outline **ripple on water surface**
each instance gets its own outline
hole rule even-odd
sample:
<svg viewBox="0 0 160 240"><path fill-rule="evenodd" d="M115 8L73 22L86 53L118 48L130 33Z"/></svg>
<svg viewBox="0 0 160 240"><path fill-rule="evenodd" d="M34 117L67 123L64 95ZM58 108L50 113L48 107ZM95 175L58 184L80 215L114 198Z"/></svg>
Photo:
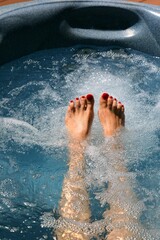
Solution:
<svg viewBox="0 0 160 240"><path fill-rule="evenodd" d="M160 59L137 52L130 49L113 49L76 47L74 48L49 50L35 53L0 67L1 80L0 85L0 196L0 206L1 212L0 223L1 239L52 239L52 229L66 227L75 231L81 231L90 237L97 236L97 239L103 239L103 232L111 229L124 227L138 236L136 239L160 240L160 222L159 218L160 212L160 193L159 154L160 128L159 124L160 112ZM91 138L86 151L86 182L91 201L92 223L78 225L58 218L58 205L61 194L63 179L67 171L67 142L64 121L66 107L70 99L89 93L94 94L96 100L95 105L95 113L97 112L99 96L104 90L125 104L126 120L126 128L117 139L103 139L102 130L96 115L94 120ZM125 212L129 218L128 222L113 221L117 213L108 214L106 210L110 208L108 204L112 204ZM135 194L127 195L126 190L130 191L131 187ZM139 225L134 219L139 219Z"/></svg>

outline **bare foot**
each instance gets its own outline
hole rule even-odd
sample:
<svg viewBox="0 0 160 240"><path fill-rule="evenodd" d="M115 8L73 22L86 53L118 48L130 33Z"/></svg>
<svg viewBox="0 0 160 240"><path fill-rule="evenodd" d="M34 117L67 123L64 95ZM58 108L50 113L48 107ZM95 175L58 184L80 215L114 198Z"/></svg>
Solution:
<svg viewBox="0 0 160 240"><path fill-rule="evenodd" d="M123 126L124 126L125 119L124 110L124 106L120 103L122 102L117 102L117 100L115 99L113 99L113 97L108 95L107 93L103 93L100 98L100 104L98 113L100 121L103 127L105 136L111 136L115 134L115 132Z"/></svg>
<svg viewBox="0 0 160 240"><path fill-rule="evenodd" d="M89 95L83 96L79 99L80 98L76 98L75 101L70 101L66 115L65 120L67 129L69 133L69 136L73 139L80 140L82 140L86 139L90 131L94 115L94 111L93 109L94 103L94 99L92 94L87 94Z"/></svg>

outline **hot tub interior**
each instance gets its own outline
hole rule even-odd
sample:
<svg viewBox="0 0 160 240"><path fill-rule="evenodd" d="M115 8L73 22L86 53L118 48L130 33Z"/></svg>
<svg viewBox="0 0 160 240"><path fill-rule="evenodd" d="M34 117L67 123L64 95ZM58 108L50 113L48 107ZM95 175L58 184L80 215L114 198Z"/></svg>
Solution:
<svg viewBox="0 0 160 240"><path fill-rule="evenodd" d="M147 53L151 50L150 55L130 48L134 46L134 40L127 46L128 40L125 35L129 28L138 24L142 21L140 15L131 12L129 24L123 23L123 15L127 10L115 10L122 18L122 26L120 30L115 19L110 30L110 24L105 26L102 18L98 23L92 24L94 17L98 15L95 10L99 8L92 8L90 20L87 20L86 7L82 9L73 11L72 15L68 15L68 9L59 8L59 12L54 17L60 24L53 32L60 31L58 37L52 42L56 45L52 49L40 50L45 46L49 48L54 35L47 39L45 33L50 34L48 28L40 41L36 35L46 23L44 18L38 29L33 25L33 29L28 28L28 22L26 28L20 26L12 26L11 34L2 28L2 53L1 63L17 57L21 58L2 65L0 69L1 80L0 85L0 150L0 192L1 198L0 202L1 214L0 226L2 239L52 239L56 227L63 227L64 222L60 223L58 210L64 178L68 170L68 150L64 119L65 114L69 100L91 92L95 97L95 116L91 138L85 153L86 165L85 180L90 198L90 205L92 212L91 222L87 226L80 226L89 239L103 239L109 229L113 227L109 222L105 223L103 214L109 207L108 202L118 200L119 206L127 211L130 215L139 220L139 225L130 221L123 225L141 239L159 240L160 236L159 225L159 205L160 201L159 192L159 142L160 138L159 119L159 98L160 58L152 52L153 48L148 48ZM102 131L97 115L99 95L106 90L125 104L126 120L126 130L122 132L118 139L124 147L113 151L111 150L112 140L104 141ZM123 190L118 183L118 177L125 177L132 187L137 199L135 203L132 198L125 198ZM113 167L118 164L119 158L127 167L128 171L123 173ZM115 43L111 38L115 32L120 31L122 35ZM103 42L98 36L95 40L92 27L101 33ZM86 30L90 29L87 39L82 37L82 29ZM30 50L28 41L32 38L30 33L36 30ZM12 37L15 36L5 57L6 48ZM16 48L12 50L17 41L23 41ZM84 29L82 15L87 23L87 27ZM109 39L105 38L107 34L100 31L109 31ZM112 182L112 189L108 189L108 182ZM70 224L69 229L75 231L75 227ZM26 56L21 55L34 51L36 52ZM101 10L105 16L107 7ZM109 13L107 24L112 19ZM17 18L17 12L13 11L15 18ZM26 35L22 37L21 33L26 31ZM115 8L109 6L112 13ZM33 17L37 19L37 11ZM9 18L6 25L11 23ZM77 18L77 11L81 19ZM70 22L73 16L75 21ZM44 11L49 8L44 6ZM121 224L114 227L120 228ZM23 14L20 9L19 14ZM98 45L93 45L97 41Z"/></svg>

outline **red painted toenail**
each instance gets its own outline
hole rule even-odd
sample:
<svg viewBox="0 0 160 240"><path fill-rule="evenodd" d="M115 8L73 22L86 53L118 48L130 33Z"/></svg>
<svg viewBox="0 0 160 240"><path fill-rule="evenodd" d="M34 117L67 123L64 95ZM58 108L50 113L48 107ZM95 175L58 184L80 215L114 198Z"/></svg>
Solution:
<svg viewBox="0 0 160 240"><path fill-rule="evenodd" d="M123 104L120 102L118 102L118 104Z"/></svg>
<svg viewBox="0 0 160 240"><path fill-rule="evenodd" d="M76 98L76 100L79 100L79 98Z"/></svg>
<svg viewBox="0 0 160 240"><path fill-rule="evenodd" d="M93 99L93 95L91 94L89 94L86 96L87 100L91 101Z"/></svg>
<svg viewBox="0 0 160 240"><path fill-rule="evenodd" d="M107 93L103 93L102 96L103 99L106 100L108 99L109 94Z"/></svg>
<svg viewBox="0 0 160 240"><path fill-rule="evenodd" d="M124 105L121 106L124 108Z"/></svg>
<svg viewBox="0 0 160 240"><path fill-rule="evenodd" d="M80 97L83 98L85 98L85 96Z"/></svg>
<svg viewBox="0 0 160 240"><path fill-rule="evenodd" d="M70 103L73 103L73 100L71 100Z"/></svg>
<svg viewBox="0 0 160 240"><path fill-rule="evenodd" d="M111 96L108 98L113 99L113 97Z"/></svg>
<svg viewBox="0 0 160 240"><path fill-rule="evenodd" d="M112 100L117 101L117 99L115 98Z"/></svg>

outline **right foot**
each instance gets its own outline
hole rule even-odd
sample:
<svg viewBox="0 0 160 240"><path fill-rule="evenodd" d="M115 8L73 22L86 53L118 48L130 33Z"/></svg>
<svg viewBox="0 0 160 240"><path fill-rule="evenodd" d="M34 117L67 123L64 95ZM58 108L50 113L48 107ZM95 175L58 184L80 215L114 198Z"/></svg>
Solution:
<svg viewBox="0 0 160 240"><path fill-rule="evenodd" d="M75 140L85 140L87 137L90 131L94 115L93 106L94 108L94 98L92 94L87 94L89 95L83 96L80 99L78 98L77 97L75 101L70 101L66 115L65 120L66 126L68 130L69 137Z"/></svg>
<svg viewBox="0 0 160 240"><path fill-rule="evenodd" d="M122 102L117 102L117 100L115 99L113 99L113 97L108 95L107 93L103 93L100 98L100 104L98 113L100 121L104 130L104 135L107 136L111 136L115 134L117 130L124 126L125 117L124 112L124 106L120 103Z"/></svg>

